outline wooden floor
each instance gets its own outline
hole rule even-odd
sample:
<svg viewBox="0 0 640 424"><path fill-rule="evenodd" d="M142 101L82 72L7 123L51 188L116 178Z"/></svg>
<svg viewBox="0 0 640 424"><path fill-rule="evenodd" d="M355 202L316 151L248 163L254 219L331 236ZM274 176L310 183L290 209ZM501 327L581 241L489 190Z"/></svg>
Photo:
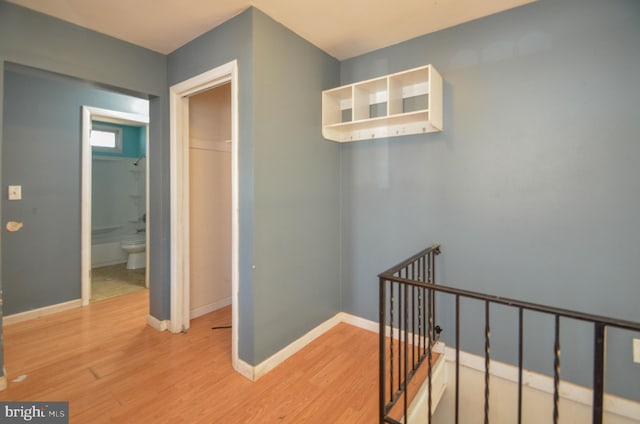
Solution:
<svg viewBox="0 0 640 424"><path fill-rule="evenodd" d="M211 330L213 326L229 325L231 318L230 307L193 320L188 333L179 335L154 330L145 324L148 307L147 292L143 291L94 303L87 307L4 327L5 366L8 373L9 388L0 393L0 401L69 401L70 423L323 423L373 423L377 421L378 385L377 334L343 324L338 325L258 381L253 383L233 371L230 362L231 334L229 329ZM27 375L23 382L11 382L16 378Z"/></svg>

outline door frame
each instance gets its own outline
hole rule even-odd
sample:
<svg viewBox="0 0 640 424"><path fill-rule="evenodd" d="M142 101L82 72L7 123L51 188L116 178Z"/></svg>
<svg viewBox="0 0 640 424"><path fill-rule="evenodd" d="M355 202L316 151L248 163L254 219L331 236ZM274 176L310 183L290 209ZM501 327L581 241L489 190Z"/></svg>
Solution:
<svg viewBox="0 0 640 424"><path fill-rule="evenodd" d="M232 363L235 370L240 364L238 356L238 331L239 247L238 182L238 80L237 59L227 63L186 80L170 87L170 203L171 213L170 224L171 230L170 263L171 267L170 282L171 293L170 304L171 308L170 315L169 331L176 333L188 330L190 323L190 295L189 243L190 239L189 212L189 142L188 136L189 114L188 97L226 83L231 83L231 210L232 223L231 236L232 326Z"/></svg>
<svg viewBox="0 0 640 424"><path fill-rule="evenodd" d="M81 305L88 306L91 296L91 259L92 239L91 235L92 219L91 213L92 203L92 151L90 143L90 133L93 120L143 127L146 129L146 174L145 178L146 190L145 208L146 216L146 258L145 285L149 288L149 260L150 256L149 229L149 124L149 116L88 106L84 105L82 109L81 166L81 275Z"/></svg>

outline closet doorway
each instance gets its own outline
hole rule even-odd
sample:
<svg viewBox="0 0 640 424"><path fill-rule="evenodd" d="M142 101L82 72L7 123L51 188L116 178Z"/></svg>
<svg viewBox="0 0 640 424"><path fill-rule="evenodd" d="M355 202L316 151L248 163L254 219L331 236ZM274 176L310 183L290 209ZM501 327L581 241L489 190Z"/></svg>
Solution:
<svg viewBox="0 0 640 424"><path fill-rule="evenodd" d="M190 294L189 299L190 320L231 304L231 107L230 100L232 83L228 82L189 97L189 253Z"/></svg>
<svg viewBox="0 0 640 424"><path fill-rule="evenodd" d="M234 369L245 375L251 374L249 368L238 356L239 219L238 212L238 103L237 62L233 61L170 87L170 107L171 149L170 153L171 203L171 289L169 330L175 333L188 330L191 318L231 304L231 358Z"/></svg>

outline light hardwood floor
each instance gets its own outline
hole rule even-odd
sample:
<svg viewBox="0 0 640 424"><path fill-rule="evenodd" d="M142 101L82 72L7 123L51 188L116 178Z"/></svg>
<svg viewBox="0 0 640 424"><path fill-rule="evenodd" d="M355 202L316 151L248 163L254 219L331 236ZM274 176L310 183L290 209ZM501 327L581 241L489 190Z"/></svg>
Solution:
<svg viewBox="0 0 640 424"><path fill-rule="evenodd" d="M377 334L344 324L339 324L258 381L252 382L234 372L230 364L230 329L211 330L212 326L230 324L230 307L193 319L189 333L178 335L157 331L145 325L148 306L147 292L143 291L95 303L86 307L4 327L5 366L8 372L9 388L0 393L0 400L49 401L69 401L71 423L330 423L373 423L377 422L378 382ZM28 376L23 382L11 382L22 374Z"/></svg>

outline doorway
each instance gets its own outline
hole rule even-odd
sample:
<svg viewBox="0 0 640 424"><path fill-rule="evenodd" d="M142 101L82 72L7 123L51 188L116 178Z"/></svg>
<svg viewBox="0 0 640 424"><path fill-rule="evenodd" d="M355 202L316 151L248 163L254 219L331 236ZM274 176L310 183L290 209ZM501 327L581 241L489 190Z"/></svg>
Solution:
<svg viewBox="0 0 640 424"><path fill-rule="evenodd" d="M189 97L189 231L190 235L189 248L190 297L189 302L190 320L231 304L231 96L231 83L227 82Z"/></svg>
<svg viewBox="0 0 640 424"><path fill-rule="evenodd" d="M191 259L192 233L190 224L192 204L190 198L192 178L192 164L195 172L202 158L192 159L190 129L190 106L192 97L195 104L202 100L198 96L210 90L217 96L224 92L228 92L226 99L222 101L230 117L229 127L211 140L195 144L223 154L230 150L230 202L227 207L226 216L230 217L230 243L225 250L230 256L230 274L231 278L230 299L232 307L232 353L232 364L235 370L247 375L244 363L238 359L238 285L239 253L238 184L238 100L237 61L233 61L170 87L171 165L170 173L171 179L171 307L169 330L175 333L188 331L192 314L192 280L199 278L191 272ZM194 311L196 315L222 305L229 300L222 295L217 299L212 299ZM223 96L219 96L218 103Z"/></svg>
<svg viewBox="0 0 640 424"><path fill-rule="evenodd" d="M83 306L89 305L92 297L92 268L95 263L93 256L100 254L102 262L122 262L125 254L120 247L121 231L132 237L141 238L147 247L145 256L142 260L147 271L149 267L149 236L147 231L148 225L148 168L146 164L149 140L148 135L149 116L84 106L82 110L82 155L81 250L81 300ZM140 141L140 147L135 158L119 158L115 156L100 156L96 171L123 179L123 185L129 186L129 192L124 194L126 201L123 222L112 222L112 217L96 226L92 225L92 216L94 177L94 161L91 137L92 130L97 128L96 122L100 122L100 128L105 132L116 132L124 126L136 128L140 128L144 138ZM144 279L144 287L149 287L148 272L144 272L144 276L139 272L131 272L133 277ZM113 289L120 292L129 290L125 283L118 285L110 285ZM97 248L94 244L94 237L102 237L108 241ZM129 277L129 271L124 264L124 270L114 269L113 273ZM119 240L113 241L108 237L112 235ZM137 184L129 184L130 179ZM139 268L142 264L138 263L135 267ZM106 203L110 200L101 199ZM118 141L122 143L122 138Z"/></svg>

